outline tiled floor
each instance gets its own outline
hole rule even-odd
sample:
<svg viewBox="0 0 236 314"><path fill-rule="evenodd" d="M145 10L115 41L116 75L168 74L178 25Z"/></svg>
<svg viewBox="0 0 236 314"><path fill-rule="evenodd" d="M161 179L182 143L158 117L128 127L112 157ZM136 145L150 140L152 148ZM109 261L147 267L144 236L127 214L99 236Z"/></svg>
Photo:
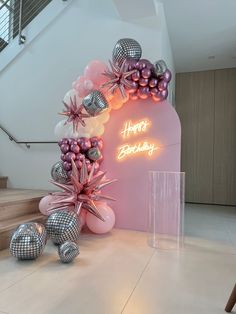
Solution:
<svg viewBox="0 0 236 314"><path fill-rule="evenodd" d="M179 252L173 251L159 251L148 247L145 233L120 230L114 230L111 235L104 236L82 235L80 242L81 254L73 264L61 264L58 260L55 246L48 244L44 255L34 262L20 262L10 257L7 251L0 253L0 313L23 314L109 314L117 313L136 314L216 314L222 313L231 289L236 281L236 208L201 205L188 205L186 209L186 244L185 249Z"/></svg>

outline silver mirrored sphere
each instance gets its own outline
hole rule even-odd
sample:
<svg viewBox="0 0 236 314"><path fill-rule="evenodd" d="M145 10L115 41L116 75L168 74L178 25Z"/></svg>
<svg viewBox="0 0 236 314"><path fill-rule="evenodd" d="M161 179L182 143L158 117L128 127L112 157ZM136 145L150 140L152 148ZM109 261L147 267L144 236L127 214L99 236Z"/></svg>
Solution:
<svg viewBox="0 0 236 314"><path fill-rule="evenodd" d="M99 90L95 90L83 98L82 103L86 111L92 116L96 116L106 109L109 106L107 101L105 97L102 92L98 91Z"/></svg>
<svg viewBox="0 0 236 314"><path fill-rule="evenodd" d="M167 70L167 66L164 60L159 60L155 62L154 65L154 71L156 75L156 76L160 76L161 75Z"/></svg>
<svg viewBox="0 0 236 314"><path fill-rule="evenodd" d="M101 156L101 150L100 152L99 148L95 147L93 147L89 149L87 153L87 157L91 160L94 161L98 160Z"/></svg>
<svg viewBox="0 0 236 314"><path fill-rule="evenodd" d="M58 252L61 262L65 263L69 263L73 261L79 254L80 253L79 248L79 247L75 242L69 241L64 242L66 243L61 244L58 248Z"/></svg>
<svg viewBox="0 0 236 314"><path fill-rule="evenodd" d="M112 57L112 59L113 63L119 65L117 66L121 66L125 60L132 60L139 61L142 55L142 50L141 46L136 40L129 38L125 38L118 40L113 50Z"/></svg>
<svg viewBox="0 0 236 314"><path fill-rule="evenodd" d="M29 223L26 223L19 226L13 234L10 243L10 253L15 257L22 260L28 260L35 259L42 254L47 240L47 236L45 228L42 224L31 222Z"/></svg>
<svg viewBox="0 0 236 314"><path fill-rule="evenodd" d="M48 236L50 237L55 244L61 244L69 240L72 241L76 241L78 240L81 228L81 225L76 213L72 212L73 211L60 210L50 215L47 220L46 224L46 228Z"/></svg>
<svg viewBox="0 0 236 314"><path fill-rule="evenodd" d="M67 173L63 167L63 163L61 161L57 161L52 167L51 172L51 176L53 180L59 183L63 183L64 184L68 182L69 182L70 179Z"/></svg>

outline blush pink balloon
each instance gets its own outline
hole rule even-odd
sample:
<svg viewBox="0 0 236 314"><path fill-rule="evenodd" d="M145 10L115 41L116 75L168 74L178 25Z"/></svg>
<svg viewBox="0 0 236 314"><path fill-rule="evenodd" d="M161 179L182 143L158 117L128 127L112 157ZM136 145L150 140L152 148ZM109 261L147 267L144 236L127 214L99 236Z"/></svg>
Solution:
<svg viewBox="0 0 236 314"><path fill-rule="evenodd" d="M94 86L93 82L89 80L84 76L80 76L72 85L74 89L78 92L79 97L83 98L84 97L86 96L93 90Z"/></svg>
<svg viewBox="0 0 236 314"><path fill-rule="evenodd" d="M111 231L114 226L115 222L115 215L112 209L104 202L97 202L96 205L99 211L99 212L104 219L105 220L104 222L99 219L91 213L87 213L86 219L86 223L89 229L93 232L97 234L103 234L108 232Z"/></svg>
<svg viewBox="0 0 236 314"><path fill-rule="evenodd" d="M56 199L57 201L57 197L53 195L50 194L46 196L41 199L39 203L39 208L40 212L44 215L50 215L51 211L50 213L49 208L51 208L51 202L55 201Z"/></svg>
<svg viewBox="0 0 236 314"><path fill-rule="evenodd" d="M108 69L107 65L103 62L98 60L94 60L90 62L89 62L84 71L84 75L86 79L88 79L92 81L96 87L100 87L99 86L107 81L106 77L103 74L104 72L108 70Z"/></svg>
<svg viewBox="0 0 236 314"><path fill-rule="evenodd" d="M79 215L79 220L81 224L81 228L82 227L86 224L86 220L87 212L85 210L81 210L80 214Z"/></svg>

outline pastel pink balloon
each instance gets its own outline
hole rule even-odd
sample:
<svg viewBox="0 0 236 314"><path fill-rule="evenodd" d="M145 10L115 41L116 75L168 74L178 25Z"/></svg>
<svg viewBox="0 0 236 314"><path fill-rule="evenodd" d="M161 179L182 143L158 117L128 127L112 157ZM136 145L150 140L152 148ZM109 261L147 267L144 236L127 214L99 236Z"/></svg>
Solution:
<svg viewBox="0 0 236 314"><path fill-rule="evenodd" d="M41 199L39 203L39 209L42 214L48 216L54 211L52 209L52 211L48 209L52 208L52 204L51 203L61 198L57 196L49 194ZM72 206L66 207L65 205L65 208L72 211L73 209L74 211L74 207Z"/></svg>
<svg viewBox="0 0 236 314"><path fill-rule="evenodd" d="M88 79L92 81L94 85L100 86L102 84L107 81L107 79L102 73L106 71L108 69L107 65L103 62L98 60L94 60L90 62L89 62L84 71L84 76Z"/></svg>
<svg viewBox="0 0 236 314"><path fill-rule="evenodd" d="M97 88L97 87L92 81L88 79L83 76L78 79L78 80L73 83L73 88L77 91L78 95L82 98L88 95L92 90Z"/></svg>
<svg viewBox="0 0 236 314"><path fill-rule="evenodd" d="M104 202L97 202L96 205L99 211L99 212L104 219L105 220L104 222L99 219L91 213L87 213L86 219L86 223L89 229L93 232L97 234L103 234L109 232L114 227L115 221L115 215L112 209Z"/></svg>
<svg viewBox="0 0 236 314"><path fill-rule="evenodd" d="M56 196L52 195L51 196L50 194L46 196L41 199L39 203L39 208L40 212L44 215L50 215L50 213L49 208L53 207L51 206L51 202L55 201L57 198Z"/></svg>
<svg viewBox="0 0 236 314"><path fill-rule="evenodd" d="M84 210L82 210L79 215L79 220L81 224L81 228L82 227L86 224L86 220L87 212Z"/></svg>

